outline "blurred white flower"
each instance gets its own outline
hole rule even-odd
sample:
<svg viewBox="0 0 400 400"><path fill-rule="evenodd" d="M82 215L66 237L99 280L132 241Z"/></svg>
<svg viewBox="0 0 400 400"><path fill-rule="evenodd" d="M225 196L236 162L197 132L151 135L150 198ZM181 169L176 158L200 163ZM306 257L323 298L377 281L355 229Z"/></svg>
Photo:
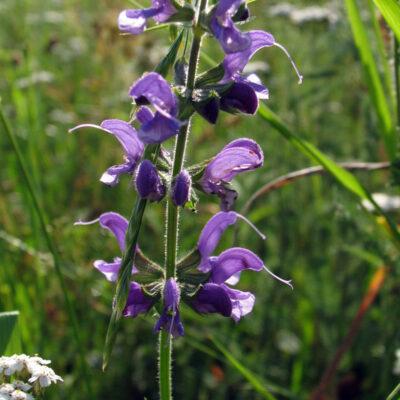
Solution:
<svg viewBox="0 0 400 400"><path fill-rule="evenodd" d="M23 392L24 391L19 390L15 390L11 395L11 399L16 400L33 400L34 398L31 394Z"/></svg>
<svg viewBox="0 0 400 400"><path fill-rule="evenodd" d="M12 399L9 395L0 393L0 400L8 400Z"/></svg>
<svg viewBox="0 0 400 400"><path fill-rule="evenodd" d="M386 212L390 212L400 208L400 196L391 196L384 193L373 193L372 196L373 200L377 203L382 210ZM371 212L375 211L375 208L371 202L367 200L362 200L362 204L367 210Z"/></svg>
<svg viewBox="0 0 400 400"><path fill-rule="evenodd" d="M397 349L395 353L395 357L396 357L392 372L393 372L394 375L400 375L400 348L398 349Z"/></svg>
<svg viewBox="0 0 400 400"><path fill-rule="evenodd" d="M10 395L15 389L12 384L7 384L3 383L0 387L0 394L5 394Z"/></svg>
<svg viewBox="0 0 400 400"><path fill-rule="evenodd" d="M15 380L17 381L13 381L11 384L15 390L21 390L25 392L29 391L30 390L32 386L27 383L24 382L19 380Z"/></svg>
<svg viewBox="0 0 400 400"><path fill-rule="evenodd" d="M32 376L28 381L29 383L38 382L41 388L50 386L52 382L57 384L57 381L63 382L63 380L60 376L56 375L52 369L46 366L42 366L38 364L37 364L35 368L32 371Z"/></svg>

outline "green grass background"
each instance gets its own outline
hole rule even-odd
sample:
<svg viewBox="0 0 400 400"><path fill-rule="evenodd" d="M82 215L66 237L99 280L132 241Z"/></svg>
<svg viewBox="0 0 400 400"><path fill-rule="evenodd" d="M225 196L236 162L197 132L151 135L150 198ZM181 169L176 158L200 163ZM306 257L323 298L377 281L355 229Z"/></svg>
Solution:
<svg viewBox="0 0 400 400"><path fill-rule="evenodd" d="M50 221L62 262L62 269L77 314L96 399L157 399L157 337L152 334L155 318L124 319L107 371L101 372L102 351L115 287L91 266L95 259L110 260L120 252L116 240L98 226L74 227L72 223L80 218L90 220L111 209L129 217L136 193L127 175L112 189L97 181L106 168L121 161L122 149L113 136L90 130L66 134L69 128L81 122L99 123L106 118L127 119L131 108L128 88L144 71L151 71L168 48L167 31L156 31L137 36L120 36L116 22L119 11L130 6L128 2L99 0L1 0L0 5L0 90L3 106L14 129L41 200ZM238 244L257 253L271 270L294 283L294 292L264 273L245 272L238 287L256 294L254 311L238 323L217 316L201 317L182 307L186 336L174 342L173 378L175 399L255 399L262 398L206 336L212 334L265 385L279 386L276 398L309 398L353 320L371 278L379 266L390 265L390 273L361 326L361 330L343 358L330 388L331 398L375 400L385 398L400 380L392 372L396 349L400 347L399 267L398 253L385 234L349 194L328 176L316 176L295 182L256 201L248 216L268 236L265 242L241 223ZM255 58L260 76L271 92L267 104L302 136L336 161L381 161L387 159L343 2L292 0L297 7L323 5L336 8L341 18L335 26L315 22L297 26L286 18L272 17L269 10L277 2L261 0L250 4L255 18L248 27L268 30L288 49L305 77L301 87L285 55L277 48L263 49ZM87 399L73 335L56 275L12 147L3 132L0 139L0 311L19 310L23 351L53 360L53 367L66 381L46 393L48 399ZM259 117L224 115L214 127L195 117L187 154L188 163L196 163L215 154L229 141L245 136L255 138L265 151L264 167L234 179L239 195L235 209L239 211L249 197L264 184L285 173L310 166L310 161ZM163 262L165 205L153 205L147 208L139 244L143 251L157 262ZM179 252L183 255L197 243L200 230L209 217L218 211L218 200L202 196L197 215L183 211ZM396 193L387 172L357 172L357 176L371 192ZM350 380L361 394L343 398L336 390ZM219 62L223 57L214 40L206 39L205 51ZM360 2L372 46L377 56L377 48L366 5ZM233 228L228 229L221 242L219 250L232 246ZM389 31L383 26L384 39L390 54ZM172 150L173 139L165 144Z"/></svg>

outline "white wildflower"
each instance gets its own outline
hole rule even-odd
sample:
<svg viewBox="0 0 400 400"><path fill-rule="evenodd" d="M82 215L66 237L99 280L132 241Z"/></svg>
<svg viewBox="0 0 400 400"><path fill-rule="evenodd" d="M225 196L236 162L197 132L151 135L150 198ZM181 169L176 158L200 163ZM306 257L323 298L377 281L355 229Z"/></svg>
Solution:
<svg viewBox="0 0 400 400"><path fill-rule="evenodd" d="M400 349L397 349L395 353L395 357L396 357L394 364L393 369L392 371L394 375L400 375Z"/></svg>
<svg viewBox="0 0 400 400"><path fill-rule="evenodd" d="M1 361L0 362L1 366L0 367L0 373L2 373L7 376L9 376L15 373L16 372L19 365L15 360L9 357L2 357Z"/></svg>
<svg viewBox="0 0 400 400"><path fill-rule="evenodd" d="M48 367L44 366L41 366L37 365L37 367L33 370L32 375L33 376L29 379L29 383L38 382L41 388L50 386L52 382L57 384L57 381L63 382L63 380L60 376L56 375L52 369Z"/></svg>
<svg viewBox="0 0 400 400"><path fill-rule="evenodd" d="M32 400L34 399L32 395L28 393L26 393L20 390L15 390L11 395L11 399L16 400Z"/></svg>
<svg viewBox="0 0 400 400"><path fill-rule="evenodd" d="M0 394L5 394L9 395L16 389L10 384L1 383L3 384L0 387Z"/></svg>
<svg viewBox="0 0 400 400"><path fill-rule="evenodd" d="M12 399L9 395L0 393L0 400L8 400Z"/></svg>
<svg viewBox="0 0 400 400"><path fill-rule="evenodd" d="M32 386L27 383L24 382L19 380L15 380L17 381L13 381L11 385L13 386L16 391L18 389L23 391L26 392L30 390Z"/></svg>

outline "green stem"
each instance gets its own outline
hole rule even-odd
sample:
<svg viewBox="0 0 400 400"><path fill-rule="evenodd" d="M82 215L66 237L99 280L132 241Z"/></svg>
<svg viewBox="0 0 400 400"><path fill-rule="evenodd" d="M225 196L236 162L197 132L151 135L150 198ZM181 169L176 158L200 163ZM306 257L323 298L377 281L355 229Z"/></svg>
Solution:
<svg viewBox="0 0 400 400"><path fill-rule="evenodd" d="M30 194L33 204L37 214L42 232L48 248L52 256L57 277L61 287L69 319L72 325L73 332L78 349L82 372L87 389L89 399L93 399L93 393L91 387L90 379L85 358L85 353L79 331L79 326L75 311L70 300L66 284L61 270L61 266L56 246L47 228L49 225L44 210L40 203L30 175L24 161L24 159L15 135L8 122L4 114L1 102L0 103L0 121L12 145L17 158L18 163L22 172L23 178Z"/></svg>
<svg viewBox="0 0 400 400"><path fill-rule="evenodd" d="M396 101L397 105L396 109L397 115L397 126L400 127L400 49L399 42L395 36L394 37L394 58L395 64L394 69L395 79Z"/></svg>
<svg viewBox="0 0 400 400"><path fill-rule="evenodd" d="M169 200L167 207L167 226L166 249L166 262L165 266L166 274L166 279L175 278L176 257L177 249L179 218L179 209L173 205ZM166 346L168 334L161 330L159 342L160 394L160 400L171 400L171 367L172 337L167 347ZM188 95L190 97L195 85L196 73L200 52L202 38L204 33L202 29L196 25L202 11L206 8L207 0L201 0L200 6L194 24L194 28L188 68L188 75L186 85ZM176 141L171 181L182 171L183 164L187 140L190 130L190 118L187 123L181 129Z"/></svg>

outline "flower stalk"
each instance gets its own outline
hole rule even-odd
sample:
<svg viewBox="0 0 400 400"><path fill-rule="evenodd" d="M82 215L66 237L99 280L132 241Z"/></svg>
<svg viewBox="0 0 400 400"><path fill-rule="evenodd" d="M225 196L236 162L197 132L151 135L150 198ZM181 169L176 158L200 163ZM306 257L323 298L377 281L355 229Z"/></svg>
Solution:
<svg viewBox="0 0 400 400"><path fill-rule="evenodd" d="M170 200L167 204L166 261L165 267L166 273L166 279L175 278L176 272L176 259L179 221L179 208L174 206ZM160 400L171 400L171 366L172 338L168 341L168 333L163 330L160 332L159 349L159 368ZM207 0L201 0L196 18L188 66L188 74L186 84L186 89L190 97L195 85L196 72L200 54L201 43L203 35L203 30L196 25L200 15L205 9L207 5ZM180 134L177 136L172 171L172 181L182 170L183 164L188 136L190 132L190 119L180 130Z"/></svg>

